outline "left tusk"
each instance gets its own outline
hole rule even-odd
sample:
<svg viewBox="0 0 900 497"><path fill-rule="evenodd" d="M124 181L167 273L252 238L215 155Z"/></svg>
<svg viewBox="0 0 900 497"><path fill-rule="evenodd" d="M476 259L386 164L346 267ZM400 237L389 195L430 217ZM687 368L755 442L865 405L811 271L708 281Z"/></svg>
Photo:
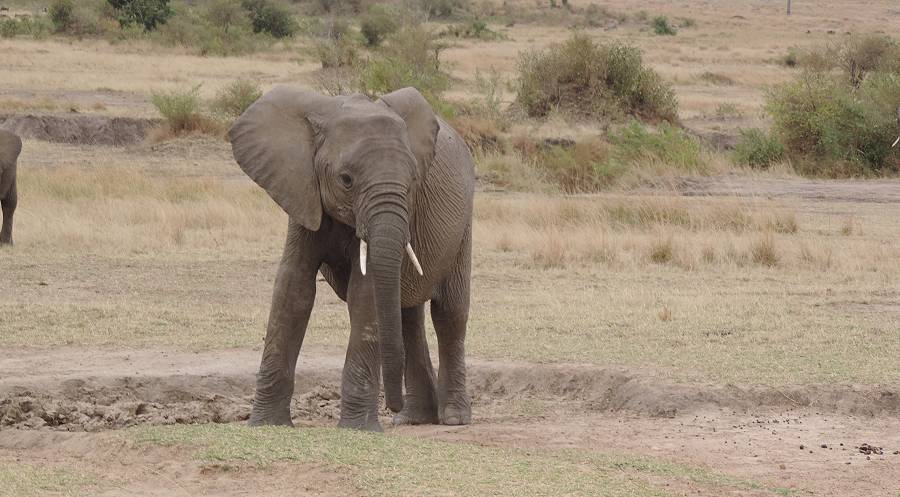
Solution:
<svg viewBox="0 0 900 497"><path fill-rule="evenodd" d="M406 247L406 251L411 260L412 263L420 276L424 276L423 270L410 243L407 243Z"/></svg>
<svg viewBox="0 0 900 497"><path fill-rule="evenodd" d="M892 145L892 148L896 147L900 141L900 136L898 136L898 137Z"/></svg>
<svg viewBox="0 0 900 497"><path fill-rule="evenodd" d="M363 276L365 276L367 271L367 245L366 241L361 239L360 241L359 254L360 270Z"/></svg>

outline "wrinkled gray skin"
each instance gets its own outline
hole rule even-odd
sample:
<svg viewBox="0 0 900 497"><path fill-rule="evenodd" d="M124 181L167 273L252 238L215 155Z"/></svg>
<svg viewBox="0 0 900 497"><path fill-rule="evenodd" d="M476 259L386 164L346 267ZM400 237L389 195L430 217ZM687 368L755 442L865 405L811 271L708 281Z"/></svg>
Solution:
<svg viewBox="0 0 900 497"><path fill-rule="evenodd" d="M374 102L363 96L331 97L283 86L266 94L246 111L228 133L234 155L241 168L290 215L287 239L276 279L273 299L250 421L250 425L291 425L290 407L296 363L315 298L317 271L321 273L340 298L348 303L352 329L342 379L341 426L378 431L379 372L383 378L386 405L395 413L394 424L438 423L467 425L472 417L467 393L464 348L470 289L471 225L475 167L466 145L454 130L436 116L423 97L412 87L397 91ZM435 379L424 332L424 304L428 300L439 346L439 372ZM425 274L418 275L404 249L411 242ZM367 275L360 272L360 239L368 243Z"/></svg>
<svg viewBox="0 0 900 497"><path fill-rule="evenodd" d="M12 233L14 213L17 205L17 197L16 176L17 160L22 148L22 143L18 136L5 130L0 130L0 210L2 210L2 228L0 228L0 245L13 243Z"/></svg>

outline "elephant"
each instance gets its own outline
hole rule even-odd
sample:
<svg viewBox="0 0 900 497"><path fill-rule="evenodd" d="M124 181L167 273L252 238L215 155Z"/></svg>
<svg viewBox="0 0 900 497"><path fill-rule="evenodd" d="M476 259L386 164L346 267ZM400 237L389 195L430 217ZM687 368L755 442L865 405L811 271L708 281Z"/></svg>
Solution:
<svg viewBox="0 0 900 497"><path fill-rule="evenodd" d="M13 225L13 218L17 205L17 192L16 177L17 161L22 148L21 138L11 132L0 129L0 209L3 217L2 226L0 230L0 245L13 243L12 231Z"/></svg>
<svg viewBox="0 0 900 497"><path fill-rule="evenodd" d="M468 424L471 420L470 400L466 388L465 343L470 297L472 214L475 178L473 160L465 141L444 121L436 115L426 100L415 88L403 88L374 101L364 95L328 96L289 86L279 86L265 94L245 111L228 132L234 158L244 172L288 214L287 238L278 268L249 425L292 425L290 411L296 364L315 299L318 272L348 307L351 325L341 384L340 427L379 431L379 391L383 382L385 405L394 413L393 424ZM435 376L425 336L424 318L427 300L437 337L439 368Z"/></svg>

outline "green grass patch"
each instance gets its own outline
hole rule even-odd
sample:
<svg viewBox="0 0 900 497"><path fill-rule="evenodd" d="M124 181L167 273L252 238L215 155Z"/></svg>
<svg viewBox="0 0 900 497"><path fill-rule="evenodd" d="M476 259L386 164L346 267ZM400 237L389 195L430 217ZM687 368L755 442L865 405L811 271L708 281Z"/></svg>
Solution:
<svg viewBox="0 0 900 497"><path fill-rule="evenodd" d="M712 473L702 469L636 457L606 455L573 450L557 451L508 449L389 436L338 429L308 428L301 430L285 428L250 428L232 425L195 425L197 426L141 427L128 431L128 436L142 443L196 447L195 457L204 460L222 462L242 461L259 466L285 461L324 464L345 475L367 496L415 495L568 496L667 496L662 480L688 481L727 492L734 489L760 488L755 484Z"/></svg>
<svg viewBox="0 0 900 497"><path fill-rule="evenodd" d="M25 464L0 462L0 497L33 497L51 495L63 497L88 495L80 489L93 482L93 478L88 475L61 469L53 469L46 467L39 467Z"/></svg>

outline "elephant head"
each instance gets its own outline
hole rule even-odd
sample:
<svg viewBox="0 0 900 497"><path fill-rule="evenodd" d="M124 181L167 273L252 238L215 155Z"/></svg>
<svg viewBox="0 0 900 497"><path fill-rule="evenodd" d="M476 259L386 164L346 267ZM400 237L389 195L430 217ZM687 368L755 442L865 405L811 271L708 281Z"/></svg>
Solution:
<svg viewBox="0 0 900 497"><path fill-rule="evenodd" d="M288 87L278 87L265 95L247 109L229 131L234 156L243 171L266 191L291 219L311 231L319 231L323 215L353 228L360 241L360 270L364 276L368 269L375 288L375 310L381 355L386 404L393 411L399 411L403 406L402 383L404 356L401 324L400 291L401 266L405 251L421 274L421 269L410 246L410 207L433 159L439 123L431 108L419 92L411 88L396 91L374 102L362 95L331 97Z"/></svg>

